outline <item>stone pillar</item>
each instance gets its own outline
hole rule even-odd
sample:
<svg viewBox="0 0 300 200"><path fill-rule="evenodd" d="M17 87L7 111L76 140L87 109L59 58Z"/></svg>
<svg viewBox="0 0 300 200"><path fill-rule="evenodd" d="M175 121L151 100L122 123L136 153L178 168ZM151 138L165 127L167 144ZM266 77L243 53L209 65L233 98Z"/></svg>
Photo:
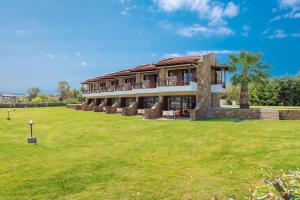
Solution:
<svg viewBox="0 0 300 200"><path fill-rule="evenodd" d="M119 77L118 79L119 83L119 85L124 85L125 80L124 79L123 77Z"/></svg>
<svg viewBox="0 0 300 200"><path fill-rule="evenodd" d="M163 82L166 80L167 74L167 70L165 68L161 68L160 70L159 68L159 81L160 79L159 84L165 83Z"/></svg>
<svg viewBox="0 0 300 200"><path fill-rule="evenodd" d="M197 69L196 70L198 86L198 89L196 95L196 102L197 104L195 109L191 114L191 119L194 120L205 118L208 116L209 110L210 110L212 106L211 101L211 66L215 64L215 60L214 53L208 53L210 54L203 55L203 62L199 64Z"/></svg>
<svg viewBox="0 0 300 200"><path fill-rule="evenodd" d="M141 83L141 75L142 74L138 73L136 75L136 83Z"/></svg>

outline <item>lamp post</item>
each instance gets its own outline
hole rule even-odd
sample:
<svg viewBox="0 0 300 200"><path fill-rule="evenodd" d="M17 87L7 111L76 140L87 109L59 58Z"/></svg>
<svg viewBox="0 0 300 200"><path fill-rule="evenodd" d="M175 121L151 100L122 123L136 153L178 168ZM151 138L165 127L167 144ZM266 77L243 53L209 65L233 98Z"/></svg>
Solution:
<svg viewBox="0 0 300 200"><path fill-rule="evenodd" d="M29 123L28 123L30 127L30 137L27 138L29 144L30 143L36 143L37 142L37 138L34 136L33 135L32 131L33 133L32 125L33 127L33 121L31 120L29 120Z"/></svg>
<svg viewBox="0 0 300 200"><path fill-rule="evenodd" d="M10 115L10 110L7 110L7 120L11 120Z"/></svg>

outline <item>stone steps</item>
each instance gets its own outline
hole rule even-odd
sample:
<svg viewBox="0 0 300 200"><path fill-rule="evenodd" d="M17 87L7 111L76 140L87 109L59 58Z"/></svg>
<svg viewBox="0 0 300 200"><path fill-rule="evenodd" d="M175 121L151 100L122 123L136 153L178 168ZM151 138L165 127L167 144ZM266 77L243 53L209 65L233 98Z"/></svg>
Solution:
<svg viewBox="0 0 300 200"><path fill-rule="evenodd" d="M261 119L264 120L279 120L279 114L278 110L270 108L262 108L261 111Z"/></svg>

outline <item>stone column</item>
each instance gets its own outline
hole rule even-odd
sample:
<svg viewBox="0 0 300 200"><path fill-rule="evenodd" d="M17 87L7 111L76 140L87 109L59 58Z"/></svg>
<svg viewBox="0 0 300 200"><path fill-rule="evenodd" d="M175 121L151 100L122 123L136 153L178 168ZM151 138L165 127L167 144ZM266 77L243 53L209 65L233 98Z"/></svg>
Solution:
<svg viewBox="0 0 300 200"><path fill-rule="evenodd" d="M165 83L163 82L166 80L167 74L166 75L167 71L165 68L161 68L160 70L159 68L159 81L160 79L159 84Z"/></svg>
<svg viewBox="0 0 300 200"><path fill-rule="evenodd" d="M203 62L198 65L199 66L196 71L197 75L198 87L196 98L197 105L195 109L195 113L191 115L194 120L199 119L206 118L210 109L211 109L211 66L215 64L215 60L214 53L208 53L210 54L203 55Z"/></svg>

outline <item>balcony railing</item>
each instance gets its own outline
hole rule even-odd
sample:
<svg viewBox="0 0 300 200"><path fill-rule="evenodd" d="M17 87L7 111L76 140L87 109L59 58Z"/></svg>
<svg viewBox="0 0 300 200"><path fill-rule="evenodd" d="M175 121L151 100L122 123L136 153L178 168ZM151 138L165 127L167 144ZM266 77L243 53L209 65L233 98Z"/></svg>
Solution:
<svg viewBox="0 0 300 200"><path fill-rule="evenodd" d="M197 82L197 79L175 81L173 80L165 79L167 80L157 80L157 82L147 81L142 82L144 83L136 83L132 84L130 83L122 85L113 86L109 87L103 87L99 89L88 90L84 90L83 92L84 94L97 93L107 92L122 91L126 91L134 89L140 89L155 88L158 86L185 86L190 85L191 82Z"/></svg>
<svg viewBox="0 0 300 200"><path fill-rule="evenodd" d="M212 81L211 84L214 85L222 85L222 88L226 88L226 82L221 80L215 80L217 81Z"/></svg>
<svg viewBox="0 0 300 200"><path fill-rule="evenodd" d="M190 85L191 82L197 82L197 79L196 78L192 78L188 79L177 80L177 78L171 77L170 77L166 79L159 79L158 81L158 85L161 86L183 86Z"/></svg>

